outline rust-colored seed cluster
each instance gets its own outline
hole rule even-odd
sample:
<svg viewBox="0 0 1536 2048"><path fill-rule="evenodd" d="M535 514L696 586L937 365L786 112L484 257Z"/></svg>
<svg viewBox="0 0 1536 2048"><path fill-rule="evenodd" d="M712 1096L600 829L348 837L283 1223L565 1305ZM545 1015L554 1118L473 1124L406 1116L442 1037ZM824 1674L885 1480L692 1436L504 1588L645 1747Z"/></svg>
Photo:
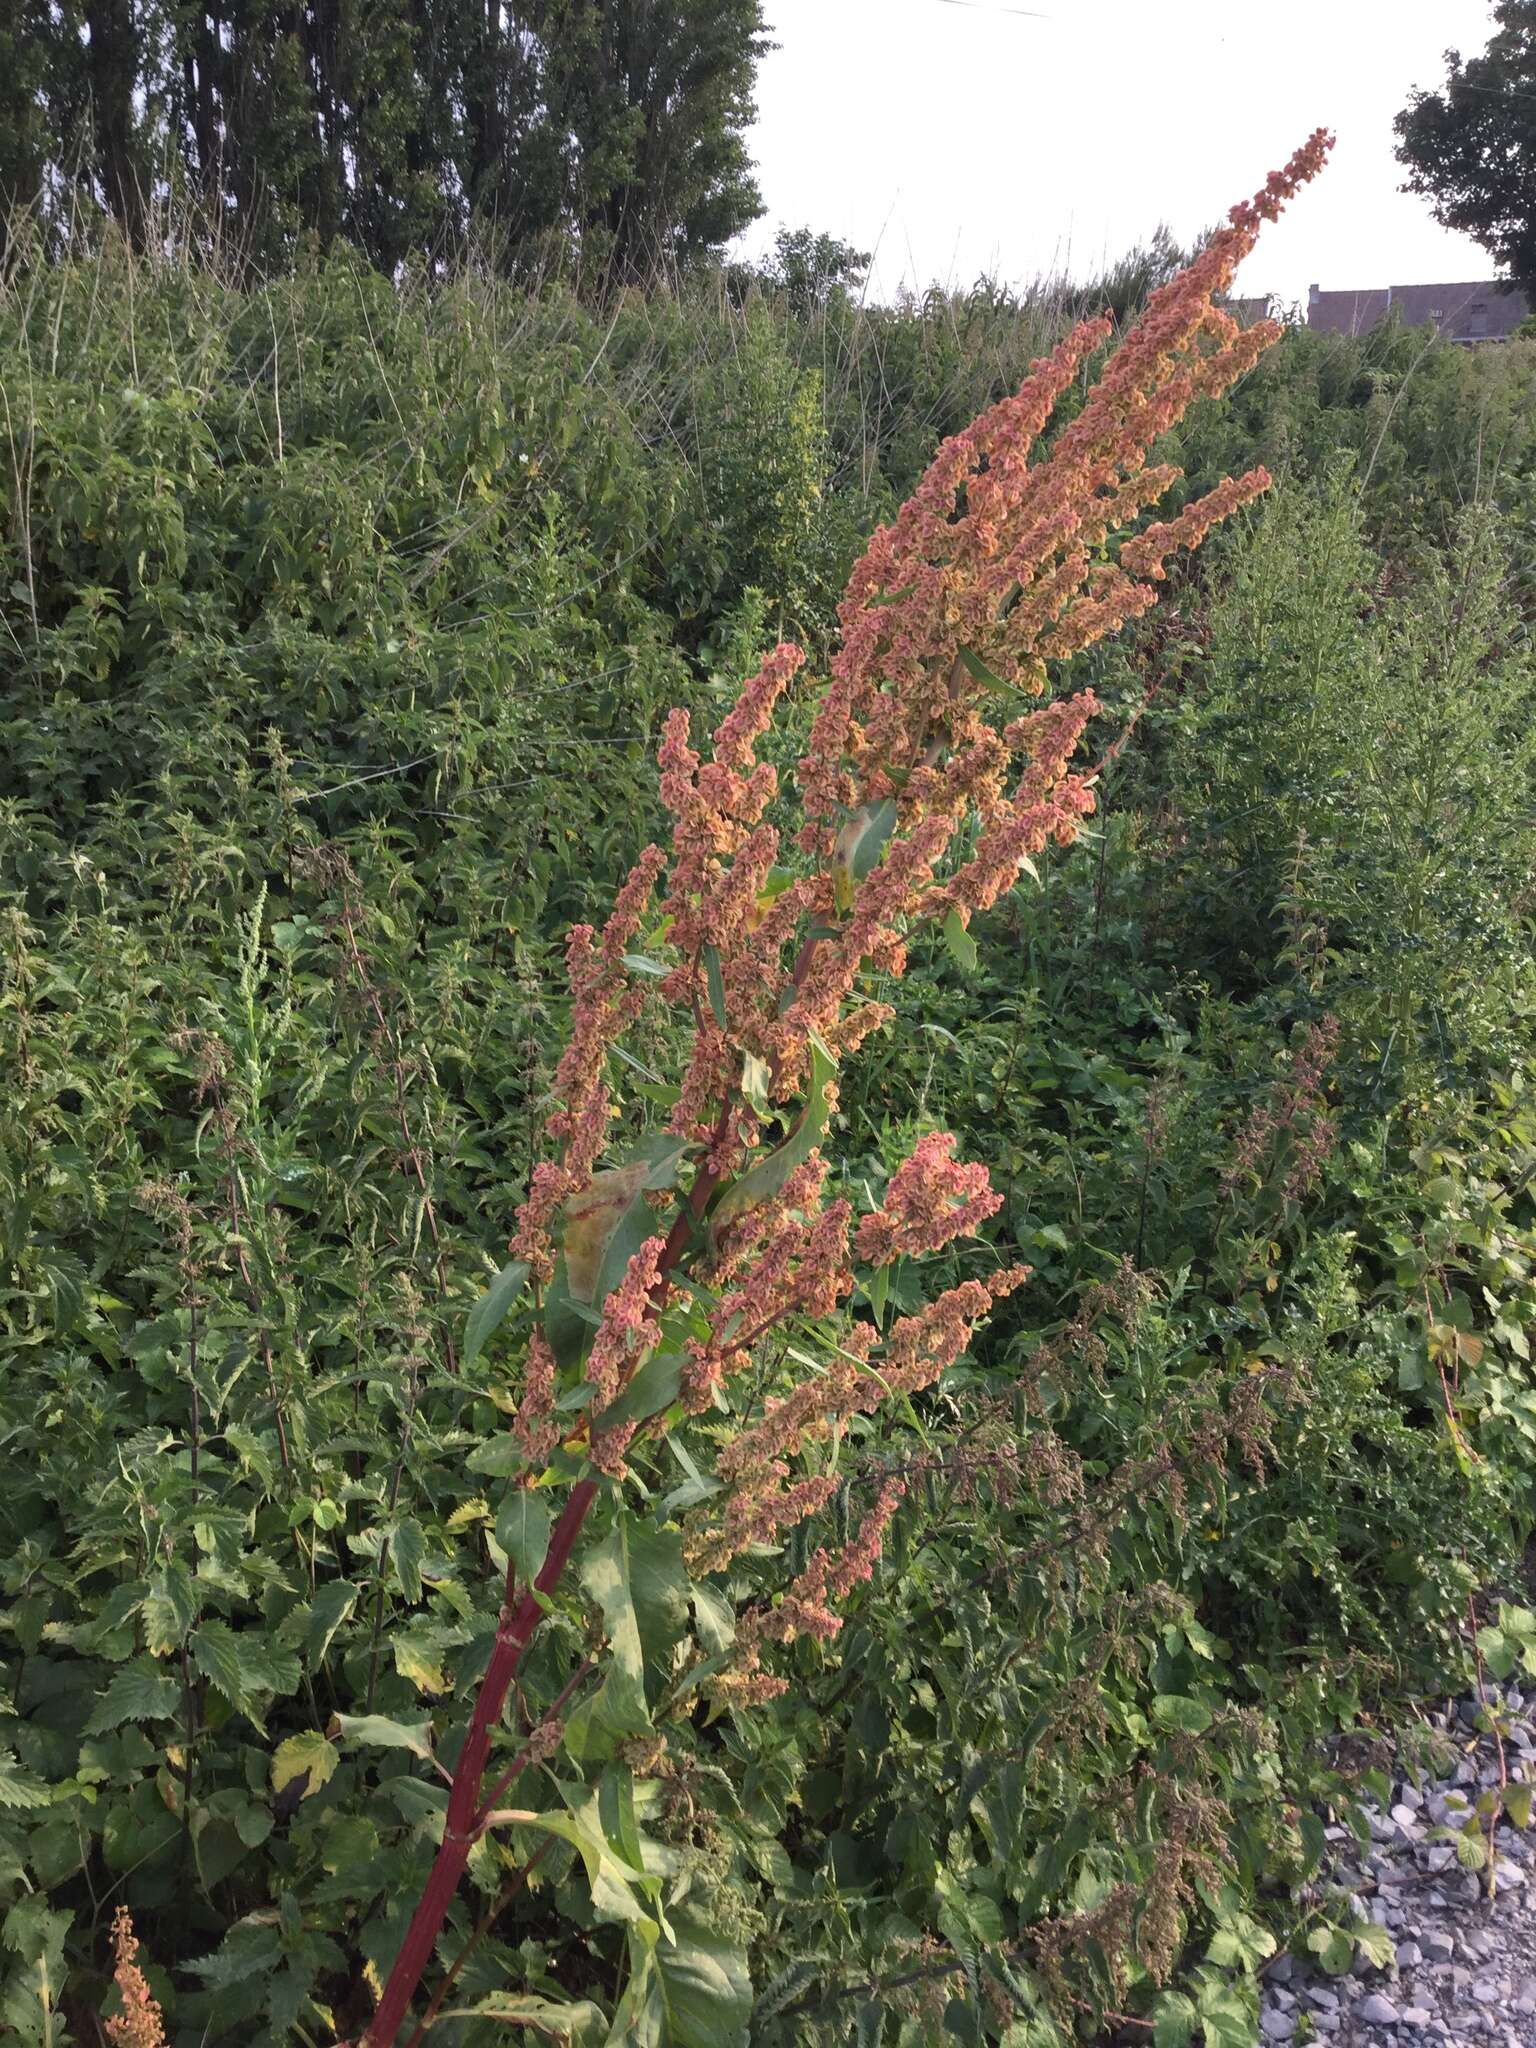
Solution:
<svg viewBox="0 0 1536 2048"><path fill-rule="evenodd" d="M162 2015L137 1960L139 1945L127 1907L119 1906L113 1919L113 1937L115 1960L114 1980L121 2000L122 2012L104 2021L106 2033L115 2048L167 2048Z"/></svg>
<svg viewBox="0 0 1536 2048"><path fill-rule="evenodd" d="M1066 425L1040 446L1058 402L1111 334L1107 320L1085 321L1009 396L943 445L910 500L864 551L839 611L841 639L795 779L802 820L789 842L772 817L779 777L756 752L804 655L791 644L773 649L701 754L684 710L668 717L659 752L662 797L673 819L670 847L642 853L601 933L578 925L566 946L575 1009L549 1128L564 1150L536 1169L513 1244L541 1284L553 1274L558 1220L589 1195L611 1124L607 1053L651 999L670 1005L692 1025L692 1047L669 1128L692 1147L694 1179L672 1232L646 1241L604 1306L587 1373L607 1405L656 1343L684 1250L716 1193L737 1184L765 1143L774 1113L825 1118L836 1108L836 1083L822 1072L892 1015L864 986L871 969L899 976L915 925L987 909L1047 844L1071 844L1094 805L1092 777L1071 766L1096 702L1090 690L1036 706L1049 670L1150 608L1174 552L1190 549L1270 482L1258 468L1111 545L1180 478L1149 451L1196 399L1223 393L1279 335L1272 321L1242 331L1218 303L1265 222L1320 169L1332 138L1320 129L1151 301ZM892 1180L882 1209L855 1225L848 1202L823 1200L826 1166L814 1149L771 1194L722 1204L693 1272L717 1297L709 1338L690 1340L682 1393L695 1412L711 1404L786 1318L837 1316L853 1288L852 1254L871 1264L933 1250L978 1226L997 1204L981 1168L959 1164L943 1135L924 1139ZM848 1417L932 1384L969 1344L977 1320L1027 1275L1017 1267L955 1288L882 1334L868 1320L845 1320L826 1373L802 1383L723 1448L717 1467L731 1489L688 1544L694 1570L709 1570L827 1504L831 1482L792 1477L787 1460ZM774 1614L747 1629L736 1698L767 1697L780 1683L757 1669L757 1644L836 1626L826 1602L872 1562L899 1489L886 1488L841 1564L820 1553ZM555 1362L536 1338L517 1428L532 1457L554 1443ZM649 922L663 920L675 963L657 980L638 978L626 960ZM600 1467L619 1473L633 1431L592 1443Z"/></svg>

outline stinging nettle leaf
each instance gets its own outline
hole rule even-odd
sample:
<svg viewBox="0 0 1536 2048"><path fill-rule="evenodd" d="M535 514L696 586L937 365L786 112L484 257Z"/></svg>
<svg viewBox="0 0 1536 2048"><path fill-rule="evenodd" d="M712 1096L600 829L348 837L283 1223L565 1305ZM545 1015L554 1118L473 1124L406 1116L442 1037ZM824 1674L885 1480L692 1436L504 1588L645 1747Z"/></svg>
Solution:
<svg viewBox="0 0 1536 2048"><path fill-rule="evenodd" d="M86 1724L85 1733L91 1735L103 1734L128 1722L175 1718L181 1707L181 1688L177 1680L146 1657L138 1659L116 1672Z"/></svg>
<svg viewBox="0 0 1536 2048"><path fill-rule="evenodd" d="M317 1666L325 1656L337 1631L350 1615L355 1605L359 1588L348 1580L332 1580L318 1588L310 1604L308 1625L305 1638L305 1653L311 1668Z"/></svg>

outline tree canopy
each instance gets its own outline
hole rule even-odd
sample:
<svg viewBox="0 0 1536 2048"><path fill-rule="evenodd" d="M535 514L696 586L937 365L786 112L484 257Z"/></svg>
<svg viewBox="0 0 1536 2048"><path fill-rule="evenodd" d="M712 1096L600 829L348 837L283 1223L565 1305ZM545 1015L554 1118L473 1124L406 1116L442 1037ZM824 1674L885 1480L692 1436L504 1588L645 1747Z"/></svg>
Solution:
<svg viewBox="0 0 1536 2048"><path fill-rule="evenodd" d="M20 0L14 24L0 31L0 205L24 204L51 223L86 196L141 240L158 199L187 199L228 245L265 267L283 260L303 235L354 242L383 268L454 246L472 228L488 229L504 259L530 257L557 245L605 276L634 277L720 247L761 211L745 145L756 63L767 46L759 0L292 0Z"/></svg>
<svg viewBox="0 0 1536 2048"><path fill-rule="evenodd" d="M1396 117L1397 155L1409 173L1404 189L1430 199L1438 222L1474 237L1522 289L1536 290L1536 0L1504 0L1494 9L1498 28L1484 53L1465 61L1457 50L1446 51L1447 79L1442 91L1415 91L1408 106Z"/></svg>

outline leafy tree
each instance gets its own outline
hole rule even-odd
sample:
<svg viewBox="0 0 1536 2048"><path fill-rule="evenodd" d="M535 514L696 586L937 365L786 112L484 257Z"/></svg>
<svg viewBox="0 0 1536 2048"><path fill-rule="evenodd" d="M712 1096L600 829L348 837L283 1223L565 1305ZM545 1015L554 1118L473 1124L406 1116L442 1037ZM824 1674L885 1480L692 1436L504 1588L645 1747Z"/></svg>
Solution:
<svg viewBox="0 0 1536 2048"><path fill-rule="evenodd" d="M572 219L585 244L617 276L645 275L661 265L686 265L731 239L762 211L743 137L754 111L751 95L757 59L767 50L760 0L669 0L552 0L544 29L547 120L555 132L572 138L567 173Z"/></svg>
<svg viewBox="0 0 1536 2048"><path fill-rule="evenodd" d="M156 198L183 189L220 233L263 267L284 261L301 235L354 241L385 271L488 225L505 259L571 241L589 274L628 279L691 261L725 243L761 210L745 145L756 62L765 49L760 0L510 0L490 8L465 0L70 0L52 8L23 0L17 26L1 30L0 203L53 206L80 188L141 242Z"/></svg>
<svg viewBox="0 0 1536 2048"><path fill-rule="evenodd" d="M862 288L871 256L836 237L807 227L779 230L773 256L763 267L763 277L772 287L784 293L797 312L805 313L824 306L836 291L855 292Z"/></svg>
<svg viewBox="0 0 1536 2048"><path fill-rule="evenodd" d="M1395 121L1399 159L1410 172L1404 189L1430 199L1437 221L1477 239L1523 290L1536 289L1536 0L1502 0L1494 11L1499 27L1483 54L1465 62L1455 49L1446 52L1448 76L1442 92L1417 91Z"/></svg>

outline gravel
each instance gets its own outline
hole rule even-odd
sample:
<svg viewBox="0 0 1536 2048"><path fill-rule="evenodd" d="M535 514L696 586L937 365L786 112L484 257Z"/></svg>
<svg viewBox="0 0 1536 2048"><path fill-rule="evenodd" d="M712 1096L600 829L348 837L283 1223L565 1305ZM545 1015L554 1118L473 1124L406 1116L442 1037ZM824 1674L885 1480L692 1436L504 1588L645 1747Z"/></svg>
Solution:
<svg viewBox="0 0 1536 2048"><path fill-rule="evenodd" d="M1310 1953L1279 1955L1265 1968L1259 2036L1266 2048L1298 2048L1321 2038L1333 2048L1536 2048L1536 1839L1500 1817L1491 1868L1463 1869L1449 1831L1472 1828L1487 1848L1487 1822L1475 1813L1480 1795L1502 1783L1497 1744L1479 1729L1484 1713L1477 1699L1453 1701L1434 1720L1461 1756L1439 1783L1401 1775L1384 1807L1364 1811L1370 1841L1363 1849L1349 1828L1327 1826L1328 1862L1320 1881L1351 1902L1342 1912L1330 1907L1330 1919L1369 1921L1391 1933L1395 1954L1382 1968L1357 1951L1347 1972L1329 1977ZM1536 1690L1507 1694L1503 1770L1510 1783L1536 1783Z"/></svg>

